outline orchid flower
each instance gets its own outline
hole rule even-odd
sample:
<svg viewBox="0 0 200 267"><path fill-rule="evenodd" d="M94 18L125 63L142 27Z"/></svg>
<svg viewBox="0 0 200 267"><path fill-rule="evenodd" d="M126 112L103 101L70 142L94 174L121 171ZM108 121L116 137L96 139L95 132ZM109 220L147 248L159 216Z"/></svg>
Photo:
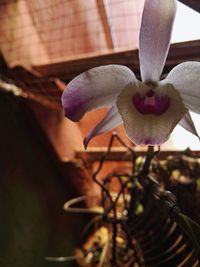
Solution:
<svg viewBox="0 0 200 267"><path fill-rule="evenodd" d="M179 124L186 129L198 137L198 134L196 130L189 111L200 113L200 62L188 62L179 64L171 70L165 79L159 81L162 72L164 67L170 44L171 33L176 12L176 0L146 0L144 6L139 41L139 54L141 78L142 81L138 80L133 72L125 66L119 65L109 65L97 67L89 70L81 74L72 80L67 86L62 95L62 104L64 108L65 116L75 122L80 120L86 112L103 107L110 107L107 114L94 128L84 140L85 148L93 137L105 133L123 122L127 135L134 144L159 145L166 141L177 124Z"/></svg>

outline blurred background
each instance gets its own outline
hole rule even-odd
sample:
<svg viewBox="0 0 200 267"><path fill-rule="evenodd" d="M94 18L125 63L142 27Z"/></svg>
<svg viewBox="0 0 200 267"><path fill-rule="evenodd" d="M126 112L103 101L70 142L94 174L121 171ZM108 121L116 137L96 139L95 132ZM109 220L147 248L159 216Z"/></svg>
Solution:
<svg viewBox="0 0 200 267"><path fill-rule="evenodd" d="M66 214L63 210L63 203L73 197L97 191L92 181L91 174L99 157L106 148L110 139L111 133L106 134L91 141L87 151L83 149L82 140L92 126L104 116L106 110L101 110L87 114L81 122L75 124L64 118L60 98L63 90L68 82L77 75L86 70L96 66L110 64L121 64L130 67L140 79L138 56L138 41L141 18L144 0L37 0L0 0L0 109L1 125L0 136L1 158L0 179L0 266L4 267L16 266L25 267L61 266L62 263L49 263L44 260L44 256L67 256L73 254L83 226L87 220L87 216L74 215ZM176 65L182 62L192 60L200 61L200 4L194 0L184 0L178 2L178 8L172 36L172 43L164 70L163 77ZM200 150L199 140L183 130L177 127L171 138L162 148L166 151L177 151L185 149L189 143L192 150ZM122 146L116 142L112 163L105 169L105 173L119 164L115 159L119 159L124 150ZM119 126L116 131L125 142L129 144L123 128ZM196 126L200 130L198 119L194 115ZM63 266L74 266L74 263L65 264ZM138 151L143 151L145 147L138 147Z"/></svg>

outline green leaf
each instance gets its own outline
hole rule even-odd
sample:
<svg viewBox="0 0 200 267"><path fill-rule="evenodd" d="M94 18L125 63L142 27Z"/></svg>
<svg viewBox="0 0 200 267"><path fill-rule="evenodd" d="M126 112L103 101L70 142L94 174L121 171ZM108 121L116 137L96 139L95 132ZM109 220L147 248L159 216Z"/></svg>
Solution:
<svg viewBox="0 0 200 267"><path fill-rule="evenodd" d="M135 214L138 215L142 214L144 211L144 207L140 202L136 202L135 207Z"/></svg>
<svg viewBox="0 0 200 267"><path fill-rule="evenodd" d="M197 188L197 192L200 192L200 178L197 178L196 183Z"/></svg>

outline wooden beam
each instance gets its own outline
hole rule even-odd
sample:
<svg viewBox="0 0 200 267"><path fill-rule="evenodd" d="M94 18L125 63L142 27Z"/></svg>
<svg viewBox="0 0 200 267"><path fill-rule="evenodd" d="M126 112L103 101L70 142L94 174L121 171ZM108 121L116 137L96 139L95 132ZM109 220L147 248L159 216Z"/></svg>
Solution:
<svg viewBox="0 0 200 267"><path fill-rule="evenodd" d="M51 64L46 65L34 66L34 69L38 71L42 76L54 77L58 77L62 80L66 82L68 82L73 78L84 71L97 66L111 64L120 64L130 66L130 67L134 65L136 68L136 73L139 68L137 67L138 63L138 51L134 50L128 50L130 51L125 51L113 53L113 52L108 53L100 55L98 54L87 55L87 57L78 58L63 62Z"/></svg>
<svg viewBox="0 0 200 267"><path fill-rule="evenodd" d="M181 2L191 8L200 13L200 1L198 0L179 0L179 2Z"/></svg>
<svg viewBox="0 0 200 267"><path fill-rule="evenodd" d="M76 151L76 158L78 158L84 160L87 158L90 162L95 161L99 161L103 155L107 152L107 147L90 147L86 149L88 150L81 150L81 149ZM111 151L108 154L106 158L107 161L127 161L131 160L131 155L129 151L124 147L112 147ZM172 150L162 149L158 155L159 159L163 159L169 156L179 155L185 151L179 150ZM145 156L147 150L141 147L135 147L134 150L137 156ZM200 156L200 151L190 151L190 154L195 157ZM62 160L65 161L65 159Z"/></svg>
<svg viewBox="0 0 200 267"><path fill-rule="evenodd" d="M0 80L0 90L12 93L16 96L32 100L39 103L44 106L60 111L62 110L60 100L62 92L66 85L58 79L54 78L47 78L43 77L38 73L34 71L25 69L25 68L20 66L16 66L16 67L8 69L2 74L2 78Z"/></svg>
<svg viewBox="0 0 200 267"><path fill-rule="evenodd" d="M104 30L105 36L107 43L109 49L113 49L116 48L117 44L115 34L114 32L112 23L110 10L108 1L106 0L95 0L97 1L97 5L99 13L102 23Z"/></svg>
<svg viewBox="0 0 200 267"><path fill-rule="evenodd" d="M132 69L137 76L141 75L140 74L139 65L138 50L130 50L126 51L112 52L106 54L100 55L92 55L63 62L46 65L35 66L34 69L38 72L43 76L53 77L57 77L66 82L67 83L76 76L85 71L91 68L96 67L101 65L114 64L119 64L124 65ZM169 53L164 70L164 73L168 73L174 66L182 62L191 60L200 61L200 40L191 41L172 44L170 48Z"/></svg>

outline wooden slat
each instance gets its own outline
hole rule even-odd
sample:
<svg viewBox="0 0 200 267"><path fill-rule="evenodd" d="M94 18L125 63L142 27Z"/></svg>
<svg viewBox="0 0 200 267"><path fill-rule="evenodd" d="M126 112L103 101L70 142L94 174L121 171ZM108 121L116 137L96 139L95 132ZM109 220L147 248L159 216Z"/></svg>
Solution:
<svg viewBox="0 0 200 267"><path fill-rule="evenodd" d="M19 66L12 68L8 68L4 72L0 81L0 90L10 92L19 97L30 99L43 105L44 106L60 111L62 110L61 105L61 100L60 102L62 92L65 86L59 79L53 78L43 77L38 73L34 71L25 69L24 67Z"/></svg>
<svg viewBox="0 0 200 267"><path fill-rule="evenodd" d="M89 161L99 161L103 155L107 152L107 148L105 147L90 147L86 150L77 150L76 153L76 157L80 159L84 159L85 161L86 157ZM129 151L124 147L112 147L111 151L107 154L106 160L111 161L128 161L131 159L131 155ZM171 150L161 149L158 156L161 159L165 158L170 155L172 156L176 155L180 155L184 151L175 150ZM134 149L135 152L137 156L145 156L146 152L146 148L139 147ZM200 156L200 151L190 151L190 154L195 157ZM62 160L65 162L65 159Z"/></svg>
<svg viewBox="0 0 200 267"><path fill-rule="evenodd" d="M95 0L97 1L97 5L99 12L102 23L104 29L105 37L107 42L108 48L113 49L116 47L116 40L112 25L112 23L110 15L109 3L105 0Z"/></svg>
<svg viewBox="0 0 200 267"><path fill-rule="evenodd" d="M134 71L135 74L139 76L139 69L138 50L131 50L127 51L122 51L100 55L92 55L89 57L80 58L64 62L46 65L36 66L33 68L43 76L55 76L66 82L68 82L73 78L84 71L97 66L111 64L118 64L125 65ZM169 53L164 70L165 73L167 73L176 65L182 62L191 60L200 61L200 40L191 41L172 44L170 48Z"/></svg>
<svg viewBox="0 0 200 267"><path fill-rule="evenodd" d="M198 0L178 0L181 2L191 8L198 12L200 12L200 1Z"/></svg>
<svg viewBox="0 0 200 267"><path fill-rule="evenodd" d="M138 66L138 51L130 51L121 52L102 54L104 55L98 55L94 54L89 56L72 60L48 65L34 66L34 69L38 71L41 75L46 76L54 76L58 77L62 80L67 82L69 81L76 76L84 71L97 66L111 64L120 64L130 66L134 65L137 73L139 69Z"/></svg>

